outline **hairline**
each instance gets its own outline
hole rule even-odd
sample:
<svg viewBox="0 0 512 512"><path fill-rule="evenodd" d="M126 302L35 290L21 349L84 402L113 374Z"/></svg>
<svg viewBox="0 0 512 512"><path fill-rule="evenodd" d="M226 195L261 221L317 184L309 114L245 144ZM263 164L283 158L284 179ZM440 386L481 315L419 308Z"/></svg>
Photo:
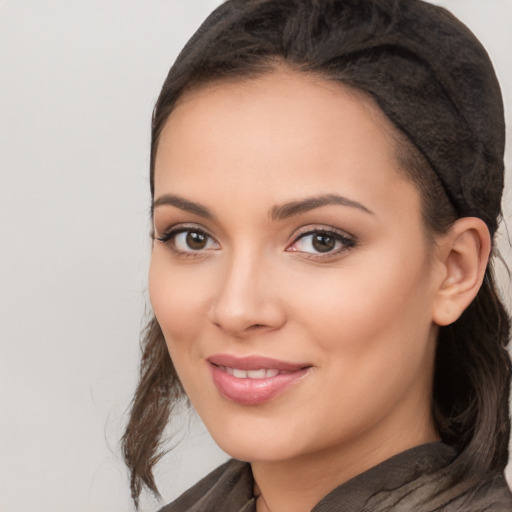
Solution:
<svg viewBox="0 0 512 512"><path fill-rule="evenodd" d="M253 68L241 70L231 70L223 74L204 76L200 75L186 84L179 92L164 118L160 121L155 139L150 146L153 154L151 171L151 180L154 184L155 169L154 165L161 135L174 110L195 93L206 89L249 82L256 79L279 72L286 72L314 77L324 81L334 83L353 96L372 117L373 121L380 125L381 131L389 140L393 147L393 155L397 165L396 169L397 173L414 186L419 193L423 230L428 245L436 244L436 238L449 230L456 216L441 229L436 229L429 220L428 209L428 195L433 192L429 189L436 188L436 192L444 195L448 203L452 204L437 175L426 158L404 132L399 129L381 108L374 97L366 91L344 80L342 75L336 76L325 71L310 69L303 65L286 59L278 55L268 56L253 64ZM154 199L154 189L152 195Z"/></svg>

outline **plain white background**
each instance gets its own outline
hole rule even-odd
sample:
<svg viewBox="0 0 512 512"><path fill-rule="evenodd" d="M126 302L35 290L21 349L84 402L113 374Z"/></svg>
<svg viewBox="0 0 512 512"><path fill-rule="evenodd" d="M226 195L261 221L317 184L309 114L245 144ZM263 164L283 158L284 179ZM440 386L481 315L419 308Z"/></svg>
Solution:
<svg viewBox="0 0 512 512"><path fill-rule="evenodd" d="M0 473L0 512L117 512L131 510L127 475L121 460L118 443L126 417L125 412L135 387L139 353L138 339L147 304L145 288L149 251L149 210L148 175L150 114L164 77L182 45L219 0L0 0ZM472 28L488 48L502 84L509 124L512 128L512 31L512 0L442 0L433 2L448 7ZM167 502L227 457L214 447L200 425L193 421L188 436L158 469L158 481ZM511 132L509 128L507 164L508 169L507 216L511 230ZM146 498L143 510L157 510L158 502ZM503 243L508 263L512 263L510 247ZM183 414L183 433L187 430L187 415ZM510 305L510 288L504 292Z"/></svg>

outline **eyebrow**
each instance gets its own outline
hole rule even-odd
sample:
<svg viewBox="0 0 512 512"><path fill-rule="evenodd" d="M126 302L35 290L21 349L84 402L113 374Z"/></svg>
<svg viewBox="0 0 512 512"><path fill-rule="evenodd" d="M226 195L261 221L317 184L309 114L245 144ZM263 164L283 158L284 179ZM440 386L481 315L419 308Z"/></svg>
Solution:
<svg viewBox="0 0 512 512"><path fill-rule="evenodd" d="M370 210L360 203L342 196L334 194L325 194L317 196L309 197L301 200L293 201L274 206L269 213L272 220L283 220L293 216L301 214L320 207L331 205L338 205L356 208L368 214L374 214ZM212 219L215 217L208 208L198 203L190 201L182 197L171 194L165 194L156 199L153 203L151 209L151 214L158 206L168 205L173 206L182 210L199 216L205 218Z"/></svg>
<svg viewBox="0 0 512 512"><path fill-rule="evenodd" d="M153 213L154 209L160 206L167 205L173 206L182 210L199 216L205 218L211 219L214 217L210 210L204 206L198 203L190 201L179 196L171 194L165 194L156 199L152 204L151 209L151 213Z"/></svg>
<svg viewBox="0 0 512 512"><path fill-rule="evenodd" d="M281 220L304 213L311 210L325 206L332 205L338 205L356 208L366 213L373 215L373 212L360 203L342 196L334 194L326 194L289 202L277 206L274 206L271 211L271 216L272 220Z"/></svg>

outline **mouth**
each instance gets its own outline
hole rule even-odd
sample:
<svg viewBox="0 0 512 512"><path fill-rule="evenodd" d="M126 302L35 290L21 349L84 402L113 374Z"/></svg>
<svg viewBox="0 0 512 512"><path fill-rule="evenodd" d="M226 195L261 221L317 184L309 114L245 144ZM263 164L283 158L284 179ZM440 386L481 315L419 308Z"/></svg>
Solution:
<svg viewBox="0 0 512 512"><path fill-rule="evenodd" d="M255 370L246 370L237 368L227 367L221 365L217 367L222 371L237 378L246 379L258 379L271 378L283 373L279 370L274 368L268 369L263 368Z"/></svg>
<svg viewBox="0 0 512 512"><path fill-rule="evenodd" d="M219 392L223 397L230 401L245 405L255 405L265 403L283 393L293 385L299 382L309 371L313 367L309 364L293 363L257 356L252 356L241 358L224 354L212 356L208 359L213 381Z"/></svg>

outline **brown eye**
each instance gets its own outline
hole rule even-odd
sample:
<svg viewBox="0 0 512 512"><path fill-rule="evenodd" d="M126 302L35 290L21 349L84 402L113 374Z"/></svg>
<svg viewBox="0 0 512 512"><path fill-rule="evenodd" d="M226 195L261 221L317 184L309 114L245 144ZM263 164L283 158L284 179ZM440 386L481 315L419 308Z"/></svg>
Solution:
<svg viewBox="0 0 512 512"><path fill-rule="evenodd" d="M287 248L287 251L306 253L312 255L334 255L339 254L355 246L357 241L351 236L334 231L320 230L315 229L299 236L293 244Z"/></svg>
<svg viewBox="0 0 512 512"><path fill-rule="evenodd" d="M190 249L195 250L200 250L204 249L207 245L209 237L203 233L192 231L188 231L186 234L186 244Z"/></svg>
<svg viewBox="0 0 512 512"><path fill-rule="evenodd" d="M331 251L335 248L336 244L336 239L328 234L326 233L318 233L313 236L312 241L312 245L315 250L321 253L323 253Z"/></svg>
<svg viewBox="0 0 512 512"><path fill-rule="evenodd" d="M177 228L168 232L161 236L155 239L168 245L174 251L178 253L201 253L205 251L221 249L219 245L210 235L198 229Z"/></svg>

